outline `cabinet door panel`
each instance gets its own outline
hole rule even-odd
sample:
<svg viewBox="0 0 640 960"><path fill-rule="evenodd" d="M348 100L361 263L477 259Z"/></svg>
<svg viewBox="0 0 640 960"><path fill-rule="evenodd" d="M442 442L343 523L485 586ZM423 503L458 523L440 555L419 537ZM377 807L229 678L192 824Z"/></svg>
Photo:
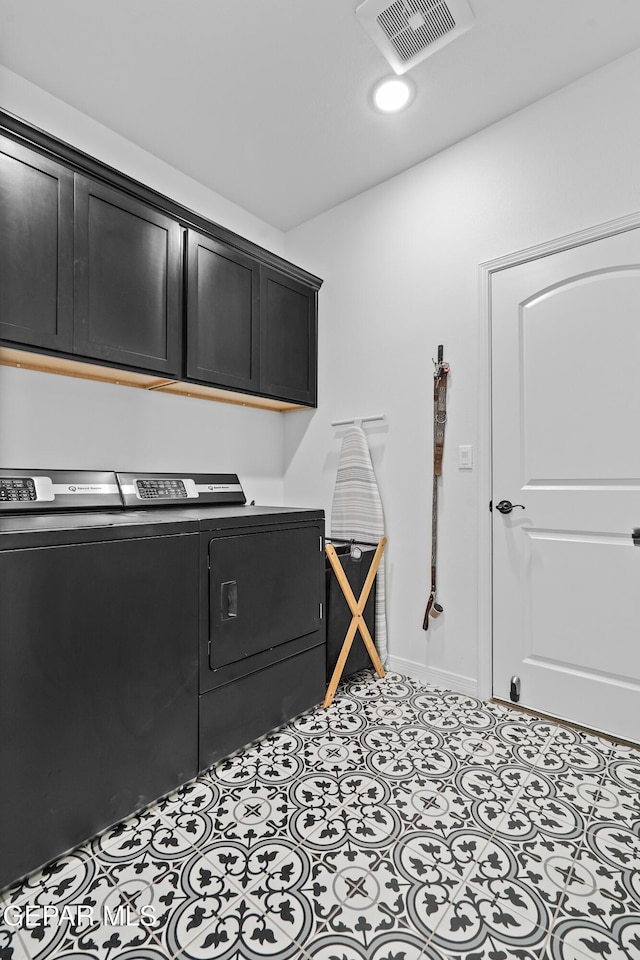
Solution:
<svg viewBox="0 0 640 960"><path fill-rule="evenodd" d="M76 251L74 348L77 353L114 362L133 365L168 375L179 375L180 369L181 336L180 227L175 221L140 202L79 176L76 180Z"/></svg>
<svg viewBox="0 0 640 960"><path fill-rule="evenodd" d="M320 645L259 670L200 697L199 712L199 769L204 770L219 760L315 706L322 700L325 690L324 674L325 656L324 644Z"/></svg>
<svg viewBox="0 0 640 960"><path fill-rule="evenodd" d="M311 405L316 405L317 362L316 358L317 322L316 294L314 290L270 268L263 267L261 271L261 293L260 298L261 320L261 368L260 387L261 391L282 399L297 401Z"/></svg>
<svg viewBox="0 0 640 960"><path fill-rule="evenodd" d="M0 337L19 343L63 350L70 349L72 336L73 256L73 175L56 163L8 139L0 141Z"/></svg>
<svg viewBox="0 0 640 960"><path fill-rule="evenodd" d="M187 372L188 376L211 383L243 389L258 389L258 323L257 319L259 284L258 267L251 259L219 242L190 231L188 243L188 297Z"/></svg>
<svg viewBox="0 0 640 960"><path fill-rule="evenodd" d="M210 606L209 637L211 641L210 666L214 669L318 631L320 624L320 561L319 544L321 537L318 525L291 529L212 539L210 546Z"/></svg>

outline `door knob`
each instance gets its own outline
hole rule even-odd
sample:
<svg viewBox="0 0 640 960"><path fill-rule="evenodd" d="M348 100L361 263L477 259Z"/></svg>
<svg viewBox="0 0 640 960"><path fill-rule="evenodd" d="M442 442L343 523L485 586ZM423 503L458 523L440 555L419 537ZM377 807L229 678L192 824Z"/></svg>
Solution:
<svg viewBox="0 0 640 960"><path fill-rule="evenodd" d="M508 500L501 500L496 506L496 510L503 514L507 514L511 513L514 508L519 507L525 509L524 505L518 504L513 504Z"/></svg>

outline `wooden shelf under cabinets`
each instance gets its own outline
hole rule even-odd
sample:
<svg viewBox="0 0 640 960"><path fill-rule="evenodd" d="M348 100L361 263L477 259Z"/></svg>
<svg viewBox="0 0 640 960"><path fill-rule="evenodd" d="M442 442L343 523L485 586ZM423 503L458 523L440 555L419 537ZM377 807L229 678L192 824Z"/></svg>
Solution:
<svg viewBox="0 0 640 960"><path fill-rule="evenodd" d="M154 392L173 394L197 399L210 400L244 406L281 412L292 410L309 409L306 406L287 401L257 396L190 382L172 380L148 374L113 368L71 359L25 351L9 347L0 347L0 365L22 368L41 372L138 388Z"/></svg>

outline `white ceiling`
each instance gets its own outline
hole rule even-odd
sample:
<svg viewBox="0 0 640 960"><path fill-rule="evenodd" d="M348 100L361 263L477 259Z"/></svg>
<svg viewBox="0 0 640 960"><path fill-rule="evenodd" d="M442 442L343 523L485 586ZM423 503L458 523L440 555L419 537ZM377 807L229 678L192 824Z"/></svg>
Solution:
<svg viewBox="0 0 640 960"><path fill-rule="evenodd" d="M370 89L379 78L392 72L353 14L360 0L0 0L0 63L176 167L283 231L386 179L551 92L640 46L640 0L469 0L477 19L472 29L409 71L418 91L407 113L394 116L374 114L369 101Z"/></svg>

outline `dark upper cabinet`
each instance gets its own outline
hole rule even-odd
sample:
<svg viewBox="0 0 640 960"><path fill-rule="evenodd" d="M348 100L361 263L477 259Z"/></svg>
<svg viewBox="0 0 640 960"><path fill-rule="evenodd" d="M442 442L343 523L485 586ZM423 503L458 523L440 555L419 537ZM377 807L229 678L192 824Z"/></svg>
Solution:
<svg viewBox="0 0 640 960"><path fill-rule="evenodd" d="M317 293L321 280L80 152L0 111L0 286L0 342L76 360L92 360L117 368L131 368L172 381L194 382L293 405L317 405Z"/></svg>
<svg viewBox="0 0 640 960"><path fill-rule="evenodd" d="M260 393L274 398L312 405L316 403L316 335L317 313L315 289L263 264L228 245L194 231L189 231L187 262L187 377L214 385Z"/></svg>
<svg viewBox="0 0 640 960"><path fill-rule="evenodd" d="M317 398L317 302L315 290L274 269L264 266L261 270L260 303L260 389L263 393L309 405L315 405Z"/></svg>
<svg viewBox="0 0 640 960"><path fill-rule="evenodd" d="M252 391L259 390L259 336L258 317L259 295L259 267L256 261L222 243L193 231L189 231L187 245L187 358L186 371L188 377L217 385Z"/></svg>
<svg viewBox="0 0 640 960"><path fill-rule="evenodd" d="M4 137L0 142L0 337L18 343L53 349L66 350L71 347L73 312L73 173L57 163Z"/></svg>
<svg viewBox="0 0 640 960"><path fill-rule="evenodd" d="M115 363L134 366L171 376L181 375L182 320L181 247L182 229L175 220L118 190L76 175L75 188L75 216L74 353Z"/></svg>

